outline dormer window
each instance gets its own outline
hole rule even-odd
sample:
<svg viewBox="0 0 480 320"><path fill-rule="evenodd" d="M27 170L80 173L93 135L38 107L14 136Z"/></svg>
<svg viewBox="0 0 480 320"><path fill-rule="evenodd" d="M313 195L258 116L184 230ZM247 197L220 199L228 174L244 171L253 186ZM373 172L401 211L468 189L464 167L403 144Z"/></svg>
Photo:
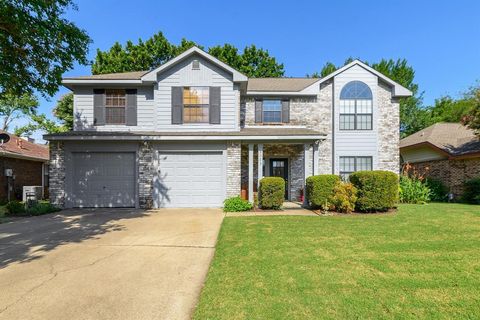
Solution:
<svg viewBox="0 0 480 320"><path fill-rule="evenodd" d="M340 121L339 126L340 130L372 130L373 115L372 97L372 93L368 85L360 81L351 81L344 86L340 94Z"/></svg>
<svg viewBox="0 0 480 320"><path fill-rule="evenodd" d="M195 60L197 59L193 60L192 65L192 70L199 70L200 68L200 64L199 60Z"/></svg>

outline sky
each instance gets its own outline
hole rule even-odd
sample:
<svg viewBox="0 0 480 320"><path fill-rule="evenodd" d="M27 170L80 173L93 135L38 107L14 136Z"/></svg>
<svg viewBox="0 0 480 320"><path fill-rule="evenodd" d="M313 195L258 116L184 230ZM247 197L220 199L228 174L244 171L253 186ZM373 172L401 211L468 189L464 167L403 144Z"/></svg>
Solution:
<svg viewBox="0 0 480 320"><path fill-rule="evenodd" d="M431 105L436 98L445 95L457 96L480 80L480 0L434 1L411 0L353 1L272 1L268 0L260 1L218 1L104 0L75 0L79 10L68 10L66 17L88 33L92 40L88 59L93 60L97 49L107 50L117 41L123 44L128 40L137 42L140 37L145 40L160 30L170 42L178 44L183 37L207 47L229 43L241 48L251 44L267 49L272 56L285 65L286 76L302 77L320 70L328 60L340 66L346 58L353 57L369 62L376 62L383 58L391 59L405 58L416 72L415 80L424 94L424 105ZM52 117L52 109L59 97L69 91L62 87L57 94L49 99L41 98L39 111ZM89 66L76 65L64 76L91 75Z"/></svg>

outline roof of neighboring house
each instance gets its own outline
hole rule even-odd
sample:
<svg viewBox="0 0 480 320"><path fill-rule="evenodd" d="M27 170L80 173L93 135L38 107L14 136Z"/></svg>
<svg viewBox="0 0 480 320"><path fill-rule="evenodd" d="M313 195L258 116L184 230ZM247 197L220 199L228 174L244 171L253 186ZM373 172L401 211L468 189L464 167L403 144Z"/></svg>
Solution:
<svg viewBox="0 0 480 320"><path fill-rule="evenodd" d="M0 156L27 159L35 161L49 161L49 149L47 146L34 143L4 131L0 129L0 133L6 133L10 136L10 140L6 143L3 144L0 148Z"/></svg>
<svg viewBox="0 0 480 320"><path fill-rule="evenodd" d="M460 156L478 153L480 154L480 141L479 137L475 135L474 131L459 123L436 123L436 124L417 132L405 138L400 141L400 149L404 148L413 147L419 145L430 145L447 153L452 156Z"/></svg>
<svg viewBox="0 0 480 320"><path fill-rule="evenodd" d="M85 76L67 77L63 78L66 80L140 80L142 76L149 72L150 71L135 71L131 72L115 73L101 74Z"/></svg>
<svg viewBox="0 0 480 320"><path fill-rule="evenodd" d="M296 127L285 128L286 127L252 127L244 128L239 131L215 131L193 132L158 132L154 131L136 132L117 132L95 131L73 131L61 133L44 135L45 140L59 140L72 138L76 140L91 139L106 139L114 137L140 140L150 137L166 138L166 140L173 137L183 137L201 140L201 137L218 137L222 139L241 139L241 137L249 137L253 138L260 137L289 137L293 138L298 137L307 137L312 139L324 136L327 134L306 128Z"/></svg>
<svg viewBox="0 0 480 320"><path fill-rule="evenodd" d="M248 81L247 90L250 91L285 92L297 92L302 90L306 88L319 81L319 78L250 78Z"/></svg>

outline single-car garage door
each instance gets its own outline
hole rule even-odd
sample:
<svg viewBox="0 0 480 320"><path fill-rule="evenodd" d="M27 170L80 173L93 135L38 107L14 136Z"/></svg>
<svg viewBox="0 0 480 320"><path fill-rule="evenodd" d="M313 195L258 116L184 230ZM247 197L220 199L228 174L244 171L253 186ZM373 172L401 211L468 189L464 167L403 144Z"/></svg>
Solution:
<svg viewBox="0 0 480 320"><path fill-rule="evenodd" d="M165 153L159 152L158 157L157 170L158 174L154 179L154 199L156 207L220 207L225 197L225 187L224 183L225 177L223 155L221 151L217 152L195 152Z"/></svg>
<svg viewBox="0 0 480 320"><path fill-rule="evenodd" d="M72 153L73 161L73 179L72 198L74 207L135 207L135 153L131 152L127 152L123 153L119 152L79 152L77 153Z"/></svg>

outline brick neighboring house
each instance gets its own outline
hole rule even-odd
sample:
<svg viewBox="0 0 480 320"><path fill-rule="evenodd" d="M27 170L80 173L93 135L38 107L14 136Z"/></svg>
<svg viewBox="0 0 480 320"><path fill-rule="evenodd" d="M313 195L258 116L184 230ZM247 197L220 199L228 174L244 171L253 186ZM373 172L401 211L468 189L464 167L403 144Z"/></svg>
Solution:
<svg viewBox="0 0 480 320"><path fill-rule="evenodd" d="M468 180L480 177L480 138L474 134L474 131L458 123L437 123L405 138L400 141L400 153L403 162L411 164L416 169L421 172L425 172L427 176L441 181L450 188L450 192L457 198L461 196L463 192L463 183Z"/></svg>
<svg viewBox="0 0 480 320"><path fill-rule="evenodd" d="M22 199L23 186L48 186L48 171L49 151L47 146L37 144L1 130L0 133L7 133L10 137L9 141L0 146L0 201L8 200L8 191L10 185L10 199ZM7 169L12 169L12 176L7 176ZM45 196L48 191L44 188Z"/></svg>

